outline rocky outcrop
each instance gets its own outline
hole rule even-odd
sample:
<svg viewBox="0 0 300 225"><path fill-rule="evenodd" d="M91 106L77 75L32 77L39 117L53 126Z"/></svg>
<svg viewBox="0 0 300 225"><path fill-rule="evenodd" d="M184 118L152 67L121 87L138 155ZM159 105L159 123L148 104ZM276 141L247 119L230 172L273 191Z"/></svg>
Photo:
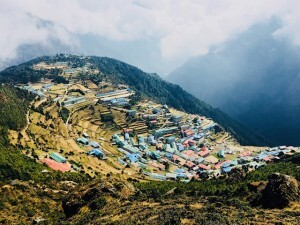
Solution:
<svg viewBox="0 0 300 225"><path fill-rule="evenodd" d="M103 208L106 204L105 197L110 196L117 199L123 199L127 197L128 193L134 192L124 183L113 180L106 181L102 180L102 181L98 182L82 187L78 190L72 192L63 199L62 204L64 212L67 217L71 217L79 213L80 209L84 206L88 206L92 210Z"/></svg>
<svg viewBox="0 0 300 225"><path fill-rule="evenodd" d="M265 208L279 208L281 209L286 207L293 201L299 201L300 199L300 194L299 185L296 179L287 175L279 174L280 173L276 173L269 176L268 182L265 188L262 192L261 198L260 201L261 205Z"/></svg>

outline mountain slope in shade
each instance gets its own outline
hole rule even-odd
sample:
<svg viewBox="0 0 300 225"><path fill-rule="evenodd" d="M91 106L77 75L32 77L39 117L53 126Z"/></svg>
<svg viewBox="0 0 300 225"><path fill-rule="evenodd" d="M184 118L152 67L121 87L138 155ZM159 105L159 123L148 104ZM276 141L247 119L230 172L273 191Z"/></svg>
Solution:
<svg viewBox="0 0 300 225"><path fill-rule="evenodd" d="M288 44L282 39L276 38L275 32L280 26L277 20L272 20L270 23L262 25L256 25L235 39L228 42L220 48L207 55L195 58L189 61L184 65L171 73L167 79L172 82L179 84L186 90L193 94L197 97L228 113L232 117L252 128L268 139L274 144L281 145L300 145L300 97L300 48Z"/></svg>
<svg viewBox="0 0 300 225"><path fill-rule="evenodd" d="M146 73L135 67L120 61L114 59L103 57L84 57L69 55L59 55L52 57L41 57L20 65L8 68L0 73L0 81L5 82L21 82L26 83L30 81L37 81L46 74L41 71L32 70L31 66L36 63L44 61L45 62L74 61L79 65L83 65L88 62L96 66L101 72L98 78L94 77L93 79L101 79L104 77L109 77L117 83L123 83L128 85L137 92L158 102L159 103L166 104L177 109L190 113L203 115L212 119L234 135L238 142L244 145L268 145L267 141L252 131L231 118L226 114L220 110L215 108L196 98L178 86L165 81L157 75Z"/></svg>

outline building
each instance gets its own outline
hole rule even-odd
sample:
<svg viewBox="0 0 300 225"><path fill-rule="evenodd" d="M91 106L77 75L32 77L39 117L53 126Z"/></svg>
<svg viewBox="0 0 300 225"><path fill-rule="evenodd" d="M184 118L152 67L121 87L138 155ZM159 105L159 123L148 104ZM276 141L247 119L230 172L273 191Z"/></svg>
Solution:
<svg viewBox="0 0 300 225"><path fill-rule="evenodd" d="M59 154L55 152L54 152L50 154L50 158L56 161L56 162L63 163L64 163L68 160Z"/></svg>
<svg viewBox="0 0 300 225"><path fill-rule="evenodd" d="M176 141L175 137L171 136L172 137L169 137L166 139L169 144L174 143Z"/></svg>
<svg viewBox="0 0 300 225"><path fill-rule="evenodd" d="M128 110L127 114L130 116L134 117L136 114L136 110Z"/></svg>
<svg viewBox="0 0 300 225"><path fill-rule="evenodd" d="M166 134L169 134L174 133L178 131L178 127L175 126L173 127L164 128L156 130L153 134L156 138L160 137Z"/></svg>
<svg viewBox="0 0 300 225"><path fill-rule="evenodd" d="M214 156L212 155L210 155L206 157L205 160L207 163L214 164L218 163L219 160Z"/></svg>
<svg viewBox="0 0 300 225"><path fill-rule="evenodd" d="M84 131L82 135L84 136L82 137L89 138L89 135L85 132Z"/></svg>
<svg viewBox="0 0 300 225"><path fill-rule="evenodd" d="M130 163L135 163L139 161L140 155L132 153L127 155L126 154L126 158L127 158L132 162Z"/></svg>
<svg viewBox="0 0 300 225"><path fill-rule="evenodd" d="M217 157L224 158L225 158L224 151L223 150L219 150L217 155L219 156Z"/></svg>
<svg viewBox="0 0 300 225"><path fill-rule="evenodd" d="M100 159L105 159L106 158L104 152L99 149L95 148L96 149L93 149L87 152L88 155L92 155Z"/></svg>
<svg viewBox="0 0 300 225"><path fill-rule="evenodd" d="M174 173L166 173L166 178L172 180L176 180L177 179L177 175Z"/></svg>
<svg viewBox="0 0 300 225"><path fill-rule="evenodd" d="M151 177L155 179L162 180L166 180L166 176L155 173L151 173L150 176Z"/></svg>
<svg viewBox="0 0 300 225"><path fill-rule="evenodd" d="M61 163L54 160L47 158L45 158L40 161L45 164L49 167L56 171L67 172L71 170L71 165L68 163Z"/></svg>
<svg viewBox="0 0 300 225"><path fill-rule="evenodd" d="M203 164L199 164L198 166L200 170L205 171L212 169L211 168L211 167Z"/></svg>
<svg viewBox="0 0 300 225"><path fill-rule="evenodd" d="M64 106L68 106L83 102L84 102L87 100L83 97L72 97L74 98L69 98L69 99L63 102L63 104Z"/></svg>
<svg viewBox="0 0 300 225"><path fill-rule="evenodd" d="M89 139L82 137L80 138L79 139L78 137L77 142L85 145L89 145Z"/></svg>
<svg viewBox="0 0 300 225"><path fill-rule="evenodd" d="M91 141L90 143L90 147L91 146L94 148L99 148L100 147L99 143L95 141Z"/></svg>
<svg viewBox="0 0 300 225"><path fill-rule="evenodd" d="M183 117L182 115L173 115L171 119L172 119L172 121L177 123L182 121Z"/></svg>
<svg viewBox="0 0 300 225"><path fill-rule="evenodd" d="M110 103L113 105L120 106L124 106L129 104L127 100L125 99L127 98L117 98L110 100Z"/></svg>
<svg viewBox="0 0 300 225"><path fill-rule="evenodd" d="M153 108L152 111L153 114L159 114L161 111L161 109L157 108Z"/></svg>

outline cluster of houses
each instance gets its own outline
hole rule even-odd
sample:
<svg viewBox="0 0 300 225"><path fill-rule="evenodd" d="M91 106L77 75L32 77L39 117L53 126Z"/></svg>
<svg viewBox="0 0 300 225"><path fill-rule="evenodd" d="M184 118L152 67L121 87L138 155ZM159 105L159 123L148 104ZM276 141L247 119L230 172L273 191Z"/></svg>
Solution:
<svg viewBox="0 0 300 225"><path fill-rule="evenodd" d="M44 70L59 69L61 70L63 75L68 76L72 75L76 75L80 73L83 73L98 74L100 70L92 68L92 64L90 63L86 63L84 66L78 67L76 65L72 65L72 63L64 62L60 62L50 63L41 62L32 66L33 69L36 70Z"/></svg>
<svg viewBox="0 0 300 225"><path fill-rule="evenodd" d="M132 95L134 95L135 92L132 90L128 88L125 88L125 89L102 93L98 93L95 95L99 100L102 103L106 105L120 106L124 106L129 105L129 101L128 97Z"/></svg>
<svg viewBox="0 0 300 225"><path fill-rule="evenodd" d="M121 133L117 133L112 136L112 142L118 146L118 150L123 156L118 158L119 163L126 166L129 165L143 170L145 175L158 180L177 179L187 181L204 177L216 177L228 173L237 168L247 171L257 168L285 154L291 154L300 149L293 147L288 147L284 146L273 148L268 148L263 151L257 152L250 151L245 150L240 152L226 147L218 147L221 149L216 149L207 143L207 139L218 125L212 121L203 117L192 117L184 121L182 115L173 115L168 111L166 105L161 108L156 108L152 110L153 114L142 112L138 112L141 118L151 121L156 121L162 118L169 121L165 127L149 130L149 134L143 135L135 135L134 130L126 128Z"/></svg>
<svg viewBox="0 0 300 225"><path fill-rule="evenodd" d="M76 140L77 142L78 143L84 146L88 146L92 148L92 149L87 151L86 153L89 155L96 157L99 159L105 159L107 158L103 150L99 144L98 142L90 140L88 134L84 132L81 137Z"/></svg>
<svg viewBox="0 0 300 225"><path fill-rule="evenodd" d="M19 88L25 90L33 94L37 95L41 98L47 97L45 95L45 93L55 84L51 83L46 83L40 87L35 87L29 84L22 86L14 86Z"/></svg>

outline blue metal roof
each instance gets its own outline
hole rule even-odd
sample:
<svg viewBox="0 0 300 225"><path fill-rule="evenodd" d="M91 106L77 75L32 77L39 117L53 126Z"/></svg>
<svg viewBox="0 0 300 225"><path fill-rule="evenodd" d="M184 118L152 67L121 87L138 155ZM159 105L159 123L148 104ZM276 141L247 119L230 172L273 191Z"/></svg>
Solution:
<svg viewBox="0 0 300 225"><path fill-rule="evenodd" d="M80 138L79 139L78 137L77 142L85 143L83 144L88 144L89 143L89 139L82 137Z"/></svg>
<svg viewBox="0 0 300 225"><path fill-rule="evenodd" d="M231 167L224 167L226 168L222 168L223 172L227 173L231 171Z"/></svg>
<svg viewBox="0 0 300 225"><path fill-rule="evenodd" d="M223 166L221 166L223 169L227 167L230 167L231 163L232 162L227 162L221 165Z"/></svg>
<svg viewBox="0 0 300 225"><path fill-rule="evenodd" d="M178 168L174 170L174 173L184 173L184 169L183 169Z"/></svg>
<svg viewBox="0 0 300 225"><path fill-rule="evenodd" d="M129 154L125 156L132 162L137 162L139 159L139 155L137 154Z"/></svg>
<svg viewBox="0 0 300 225"><path fill-rule="evenodd" d="M97 148L100 146L98 142L92 141L91 140L90 144L92 147Z"/></svg>
<svg viewBox="0 0 300 225"><path fill-rule="evenodd" d="M99 156L100 155L104 155L104 154L101 150L97 149L93 149L87 152L89 153L87 154L92 155Z"/></svg>

